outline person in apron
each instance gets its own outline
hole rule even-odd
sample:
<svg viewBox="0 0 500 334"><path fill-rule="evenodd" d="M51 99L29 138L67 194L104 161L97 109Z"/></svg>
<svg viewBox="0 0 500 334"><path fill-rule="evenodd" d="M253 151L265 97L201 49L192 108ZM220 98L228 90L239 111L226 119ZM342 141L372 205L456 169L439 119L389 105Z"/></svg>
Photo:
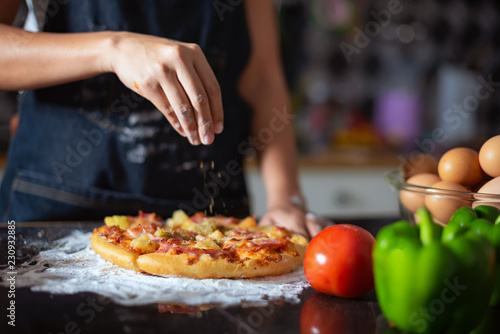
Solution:
<svg viewBox="0 0 500 334"><path fill-rule="evenodd" d="M305 210L297 180L296 153L286 87L281 67L272 1L266 0L232 1L195 0L133 1L109 0L49 0L43 8L43 33L30 33L10 26L18 0L1 3L0 50L0 89L22 90L19 127L10 147L7 167L0 191L0 217L3 221L88 220L114 214L135 215L140 210L168 217L176 210L241 217L249 215L249 203L243 170L243 158L250 153L259 158L268 197L269 210L261 222L280 224L307 236Z"/></svg>

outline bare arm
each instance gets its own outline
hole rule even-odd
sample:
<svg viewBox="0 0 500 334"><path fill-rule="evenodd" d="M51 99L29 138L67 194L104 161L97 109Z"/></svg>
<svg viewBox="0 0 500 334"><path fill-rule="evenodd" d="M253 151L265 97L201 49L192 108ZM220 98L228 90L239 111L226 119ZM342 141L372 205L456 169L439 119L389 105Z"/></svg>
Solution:
<svg viewBox="0 0 500 334"><path fill-rule="evenodd" d="M91 77L105 72L102 61L104 50L109 50L112 44L112 34L106 32L98 33L64 34L34 33L0 23L0 67L5 70L0 71L0 90L19 90L41 88L83 79Z"/></svg>
<svg viewBox="0 0 500 334"><path fill-rule="evenodd" d="M309 232L306 227L305 208L301 208L291 201L292 196L302 197L297 176L297 156L294 132L289 100L289 95L286 85L281 63L274 7L272 1L266 0L247 0L245 3L250 34L252 51L249 62L240 80L239 88L242 95L251 105L254 111L254 117L252 127L252 134L256 139L256 147L268 199L268 214L262 218L262 223L273 223L284 226L307 236Z"/></svg>
<svg viewBox="0 0 500 334"><path fill-rule="evenodd" d="M46 87L88 78L107 72L114 72L126 86L147 98L157 107L180 134L188 137L193 145L213 143L215 133L220 133L223 128L223 115L219 84L200 48L194 44L183 43L163 38L123 32L103 32L66 34L44 33L33 33L9 26L12 22L19 4L18 0L0 1L0 13L11 13L0 16L0 90L20 90Z"/></svg>

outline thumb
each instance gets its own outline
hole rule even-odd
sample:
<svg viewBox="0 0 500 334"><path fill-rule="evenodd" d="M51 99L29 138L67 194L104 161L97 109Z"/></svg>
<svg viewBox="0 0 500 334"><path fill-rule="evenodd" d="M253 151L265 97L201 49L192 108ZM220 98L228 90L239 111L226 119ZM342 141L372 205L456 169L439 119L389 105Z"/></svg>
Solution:
<svg viewBox="0 0 500 334"><path fill-rule="evenodd" d="M321 230L329 226L335 225L334 224L334 223L330 221L323 218L319 217L313 213L307 213L306 216L306 226L310 234L312 238L313 237L318 234Z"/></svg>
<svg viewBox="0 0 500 334"><path fill-rule="evenodd" d="M259 221L258 225L263 226L272 225L273 223L272 219L270 218L268 214L265 214Z"/></svg>

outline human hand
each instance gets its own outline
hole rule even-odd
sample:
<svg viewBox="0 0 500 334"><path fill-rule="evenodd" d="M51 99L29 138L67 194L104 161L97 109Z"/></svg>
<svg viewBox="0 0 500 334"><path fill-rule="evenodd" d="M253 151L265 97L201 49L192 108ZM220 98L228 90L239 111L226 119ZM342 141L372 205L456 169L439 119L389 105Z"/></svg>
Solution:
<svg viewBox="0 0 500 334"><path fill-rule="evenodd" d="M202 144L209 145L214 141L214 134L222 133L223 127L223 113L220 87L215 76L200 47L195 44L185 43L158 37L125 32L115 34L112 50L104 60L103 67L115 73L126 86L152 102L163 114L178 133L188 138L191 144L196 145Z"/></svg>
<svg viewBox="0 0 500 334"><path fill-rule="evenodd" d="M282 205L270 208L267 213L263 216L259 222L260 225L267 225L272 224L286 228L291 231L302 235L307 238L312 238L324 228L334 223L318 217L311 213L306 213L305 210L291 203L286 203Z"/></svg>

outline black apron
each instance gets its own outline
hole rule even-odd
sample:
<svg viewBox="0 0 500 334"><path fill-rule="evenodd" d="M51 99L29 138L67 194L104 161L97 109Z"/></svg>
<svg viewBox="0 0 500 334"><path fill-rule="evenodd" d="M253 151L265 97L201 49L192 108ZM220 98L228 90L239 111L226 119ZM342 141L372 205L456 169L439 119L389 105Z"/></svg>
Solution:
<svg viewBox="0 0 500 334"><path fill-rule="evenodd" d="M24 92L22 99L19 128L9 150L8 164L0 192L0 218L4 221L13 219L17 221L72 220L102 219L103 215L118 214L134 215L140 210L169 217L175 209L183 209L191 214L201 210L207 213L242 217L249 214L249 205L243 170L243 154L248 145L251 110L237 93L237 81L248 59L249 45L243 2L235 4L222 13L213 0L120 0L71 0L62 2L52 1L47 12L47 20L44 30L50 32L128 31L153 35L200 44L221 85L225 120L225 129L210 146L191 146L187 139L177 134L160 112L149 102L125 87L114 74L105 74L90 79L49 88Z"/></svg>

